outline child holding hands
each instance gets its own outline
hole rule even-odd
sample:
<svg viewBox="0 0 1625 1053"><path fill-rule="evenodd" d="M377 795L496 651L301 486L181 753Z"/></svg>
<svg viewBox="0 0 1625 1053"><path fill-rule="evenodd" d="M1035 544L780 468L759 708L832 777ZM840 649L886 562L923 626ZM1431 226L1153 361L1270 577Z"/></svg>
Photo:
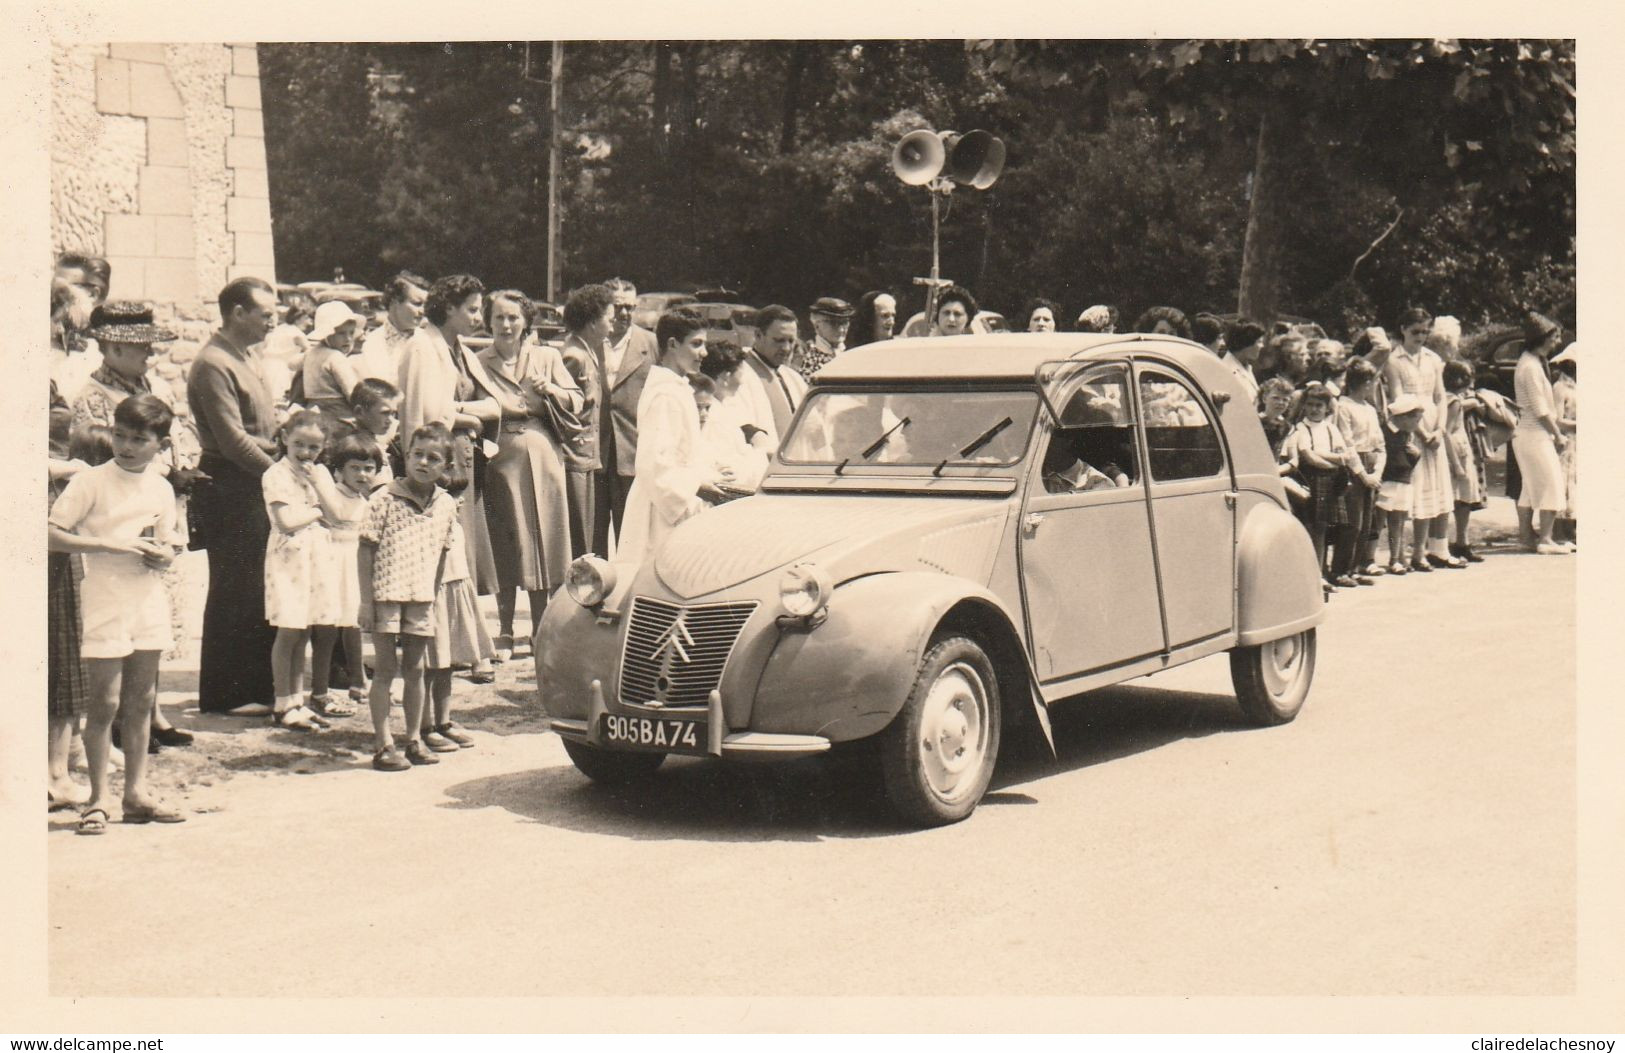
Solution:
<svg viewBox="0 0 1625 1053"><path fill-rule="evenodd" d="M438 762L417 737L424 721L427 646L436 633L434 609L447 551L456 541L457 503L436 485L451 458L451 434L441 423L431 422L416 429L406 442L404 475L374 493L359 538L360 626L373 634L376 669L368 700L374 727L374 769L395 771ZM403 709L408 738L404 757L396 750L390 726L390 692L397 669L403 679Z"/></svg>
<svg viewBox="0 0 1625 1053"><path fill-rule="evenodd" d="M180 535L173 492L161 473L147 470L167 442L174 415L163 401L147 393L127 397L114 411L113 460L76 473L50 510L49 545L53 551L84 554L84 575L81 597L83 628L81 650L89 680L89 707L83 736L91 784L90 797L79 819L78 834L104 834L109 818L105 805L112 722L121 718L125 752L124 823L179 823L185 817L152 799L144 786L148 738L160 656L173 645L168 604L161 577L178 552Z"/></svg>

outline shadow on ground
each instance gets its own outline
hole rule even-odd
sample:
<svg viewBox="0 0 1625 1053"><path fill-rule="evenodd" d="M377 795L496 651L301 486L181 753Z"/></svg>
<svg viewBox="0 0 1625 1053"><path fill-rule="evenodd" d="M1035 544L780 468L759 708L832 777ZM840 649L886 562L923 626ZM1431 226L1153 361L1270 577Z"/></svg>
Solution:
<svg viewBox="0 0 1625 1053"><path fill-rule="evenodd" d="M896 820L886 803L871 748L859 744L823 757L776 764L722 764L695 758L671 758L647 781L630 787L600 787L567 765L472 780L448 787L451 808L499 807L537 823L582 832L617 834L635 840L686 840L720 842L811 841L826 838L861 838L917 833ZM1039 804L1044 780L1183 740L1247 728L1231 696L1118 685L1079 697L1051 710L1057 758L1030 737L1008 739L983 808Z"/></svg>

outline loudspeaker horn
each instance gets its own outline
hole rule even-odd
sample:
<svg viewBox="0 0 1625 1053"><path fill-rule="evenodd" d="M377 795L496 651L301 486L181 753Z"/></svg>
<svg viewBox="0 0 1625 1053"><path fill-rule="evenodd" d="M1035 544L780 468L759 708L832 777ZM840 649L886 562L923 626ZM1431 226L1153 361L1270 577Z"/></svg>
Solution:
<svg viewBox="0 0 1625 1053"><path fill-rule="evenodd" d="M947 157L947 152L938 134L928 129L919 129L904 136L894 148L891 162L894 172L902 182L908 185L924 185L936 177L942 170Z"/></svg>
<svg viewBox="0 0 1625 1053"><path fill-rule="evenodd" d="M947 141L954 133L944 133L944 144L948 151L945 174L957 184L970 186L975 189L984 190L992 186L1000 176L1006 159L1006 147L1002 140L983 130L974 130Z"/></svg>

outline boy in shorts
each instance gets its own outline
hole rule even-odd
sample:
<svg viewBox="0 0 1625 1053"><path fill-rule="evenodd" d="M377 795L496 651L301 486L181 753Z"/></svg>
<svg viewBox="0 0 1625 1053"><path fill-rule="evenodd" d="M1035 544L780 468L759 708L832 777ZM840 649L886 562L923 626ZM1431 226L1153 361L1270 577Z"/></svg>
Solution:
<svg viewBox="0 0 1625 1053"><path fill-rule="evenodd" d="M172 646L169 608L161 577L180 549L174 492L161 472L148 469L168 441L174 413L163 401L148 393L128 397L114 410L113 459L75 474L49 512L49 547L54 551L84 554L81 651L89 678L89 709L83 735L91 785L90 797L80 816L78 834L104 834L109 818L105 805L112 721L120 718L125 757L124 823L179 823L185 817L151 798L144 784L148 742L160 656Z"/></svg>
<svg viewBox="0 0 1625 1053"><path fill-rule="evenodd" d="M416 429L406 446L404 475L374 493L360 534L359 561L361 587L359 625L373 634L376 669L368 699L375 734L373 768L383 771L402 771L413 765L437 763L414 734L423 721L427 645L434 632L434 604L445 553L453 541L457 503L436 485L451 456L451 435L444 425L434 422ZM403 681L403 709L408 738L404 759L396 749L389 722L391 685L398 668Z"/></svg>

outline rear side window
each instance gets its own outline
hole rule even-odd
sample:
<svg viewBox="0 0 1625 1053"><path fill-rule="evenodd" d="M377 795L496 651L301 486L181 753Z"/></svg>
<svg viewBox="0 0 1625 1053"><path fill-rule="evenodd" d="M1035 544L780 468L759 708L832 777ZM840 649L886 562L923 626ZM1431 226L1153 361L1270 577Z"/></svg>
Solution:
<svg viewBox="0 0 1625 1053"><path fill-rule="evenodd" d="M1201 401L1184 382L1164 373L1148 370L1141 373L1139 386L1151 478L1163 482L1217 476L1225 470L1225 459L1220 438Z"/></svg>

